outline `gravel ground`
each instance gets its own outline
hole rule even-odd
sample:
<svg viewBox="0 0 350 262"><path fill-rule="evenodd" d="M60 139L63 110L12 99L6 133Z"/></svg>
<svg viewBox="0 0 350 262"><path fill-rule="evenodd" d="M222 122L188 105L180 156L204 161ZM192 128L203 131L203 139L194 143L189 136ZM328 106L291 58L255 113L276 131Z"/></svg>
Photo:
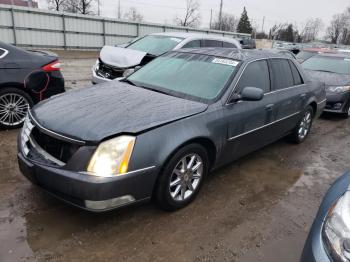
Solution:
<svg viewBox="0 0 350 262"><path fill-rule="evenodd" d="M91 214L67 205L53 198L29 183L19 172L16 160L16 138L18 130L0 132L0 226L0 261L183 261L285 261L298 261L309 229L324 194L333 181L350 168L350 121L329 115L315 122L311 133L306 142L300 145L293 145L284 140L279 141L227 166L209 175L195 203L175 213L168 213L161 211L151 204L127 208L104 214ZM64 66L63 72L69 88L74 88L89 84L91 67L97 57L97 53L59 52Z"/></svg>

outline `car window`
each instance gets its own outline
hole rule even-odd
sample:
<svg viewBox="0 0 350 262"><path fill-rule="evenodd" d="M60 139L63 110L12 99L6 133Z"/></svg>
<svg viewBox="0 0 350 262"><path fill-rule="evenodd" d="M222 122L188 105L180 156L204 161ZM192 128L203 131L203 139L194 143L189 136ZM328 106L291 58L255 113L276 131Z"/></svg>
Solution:
<svg viewBox="0 0 350 262"><path fill-rule="evenodd" d="M148 35L132 43L128 46L126 48L145 52L152 55L157 56L169 51L176 47L182 40L183 42L183 38L174 37L166 36L152 35Z"/></svg>
<svg viewBox="0 0 350 262"><path fill-rule="evenodd" d="M185 98L203 101L211 100L217 97L224 89L229 80L235 71L239 61L235 60L215 57L211 56L195 54L179 53L174 52L162 56L149 63L128 77L127 80L134 82L138 86L154 90L168 94Z"/></svg>
<svg viewBox="0 0 350 262"><path fill-rule="evenodd" d="M201 47L201 41L199 40L193 40L195 41L191 41L184 45L182 48L197 48Z"/></svg>
<svg viewBox="0 0 350 262"><path fill-rule="evenodd" d="M266 60L260 60L262 61L258 61L250 63L246 68L243 73L237 85L236 89L238 93L242 91L244 87L254 87L263 89L265 93L271 92L270 91L270 79L268 65Z"/></svg>
<svg viewBox="0 0 350 262"><path fill-rule="evenodd" d="M300 85L304 83L298 69L296 67L292 61L289 61L292 72L293 77L294 81L294 85Z"/></svg>
<svg viewBox="0 0 350 262"><path fill-rule="evenodd" d="M203 47L221 47L223 46L223 42L222 41L212 40L203 40Z"/></svg>
<svg viewBox="0 0 350 262"><path fill-rule="evenodd" d="M316 52L302 51L300 52L296 55L297 60L298 59L304 61L317 54Z"/></svg>
<svg viewBox="0 0 350 262"><path fill-rule="evenodd" d="M272 82L273 90L278 90L290 87L294 85L294 81L291 70L288 60L284 59L271 59L270 61L272 73Z"/></svg>
<svg viewBox="0 0 350 262"><path fill-rule="evenodd" d="M229 42L223 42L223 47L226 48L236 48L238 47L234 44Z"/></svg>

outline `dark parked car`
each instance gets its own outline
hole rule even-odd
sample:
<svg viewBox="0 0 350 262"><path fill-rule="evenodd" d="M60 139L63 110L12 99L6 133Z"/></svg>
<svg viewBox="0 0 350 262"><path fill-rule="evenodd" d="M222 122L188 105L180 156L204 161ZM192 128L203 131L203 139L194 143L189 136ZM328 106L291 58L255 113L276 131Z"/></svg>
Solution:
<svg viewBox="0 0 350 262"><path fill-rule="evenodd" d="M223 49L194 49L174 51L161 56L134 73L122 82L116 81L78 90L44 101L30 112L18 141L18 158L21 171L31 181L55 195L77 206L94 211L102 211L154 198L165 210L175 210L189 204L196 196L208 172L288 135L291 140L297 143L303 142L309 133L313 119L321 113L325 104L325 89L317 82L311 82L296 62L276 54L260 51L247 51Z"/></svg>
<svg viewBox="0 0 350 262"><path fill-rule="evenodd" d="M310 231L302 255L301 262L323 262L350 261L350 209L350 171L337 180L331 187L324 198Z"/></svg>
<svg viewBox="0 0 350 262"><path fill-rule="evenodd" d="M256 49L256 43L255 39L249 38L242 38L244 39L240 39L239 42L241 45L242 49Z"/></svg>
<svg viewBox="0 0 350 262"><path fill-rule="evenodd" d="M0 42L0 128L16 128L22 125L25 117L29 108L40 101L45 99L53 95L64 92L64 80L60 71L60 63L57 56L42 52L36 51L28 51Z"/></svg>
<svg viewBox="0 0 350 262"><path fill-rule="evenodd" d="M320 81L324 82L326 86L327 98L327 102L326 107L324 111L329 112L342 114L344 117L349 118L350 114L350 55L348 54L336 53L338 54L320 54L312 57L305 61L302 65L307 72L311 77Z"/></svg>

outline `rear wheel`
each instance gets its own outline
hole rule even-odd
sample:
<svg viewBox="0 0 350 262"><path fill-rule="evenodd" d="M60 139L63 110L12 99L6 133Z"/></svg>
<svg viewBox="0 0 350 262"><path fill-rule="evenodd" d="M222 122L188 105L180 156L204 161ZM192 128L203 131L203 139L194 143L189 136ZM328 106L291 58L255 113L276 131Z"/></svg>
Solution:
<svg viewBox="0 0 350 262"><path fill-rule="evenodd" d="M308 106L304 112L301 119L298 123L296 127L293 131L289 138L293 142L298 144L303 142L306 139L310 132L312 125L314 115L314 111L312 107Z"/></svg>
<svg viewBox="0 0 350 262"><path fill-rule="evenodd" d="M22 90L14 88L5 88L0 90L0 129L12 129L20 127L23 123L26 115L28 111L33 104L33 102L30 96Z"/></svg>
<svg viewBox="0 0 350 262"><path fill-rule="evenodd" d="M184 207L194 200L200 189L204 178L207 174L209 165L207 152L201 145L195 144L191 144L179 150L170 160L166 165L158 180L155 190L155 200L162 209L169 211L174 211Z"/></svg>

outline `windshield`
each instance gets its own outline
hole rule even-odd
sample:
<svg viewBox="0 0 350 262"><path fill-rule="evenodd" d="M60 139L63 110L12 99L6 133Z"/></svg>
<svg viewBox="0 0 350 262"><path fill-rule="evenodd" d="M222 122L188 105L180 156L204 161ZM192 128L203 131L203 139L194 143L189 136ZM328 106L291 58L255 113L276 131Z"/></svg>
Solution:
<svg viewBox="0 0 350 262"><path fill-rule="evenodd" d="M176 47L182 40L183 42L183 38L174 37L166 36L150 35L145 37L144 37L137 41L130 44L127 48L145 52L152 55L157 56L169 51Z"/></svg>
<svg viewBox="0 0 350 262"><path fill-rule="evenodd" d="M128 77L128 80L140 86L169 94L186 98L191 98L208 101L217 97L224 88L230 77L235 70L239 62L231 59L224 59L211 56L185 53L176 53L174 52L158 58Z"/></svg>
<svg viewBox="0 0 350 262"><path fill-rule="evenodd" d="M306 69L317 71L322 71L336 73L341 74L345 74L350 75L350 56L349 58L341 57L335 57L319 56L315 56L311 58L302 63L302 66Z"/></svg>
<svg viewBox="0 0 350 262"><path fill-rule="evenodd" d="M297 59L304 61L317 54L318 53L307 51L302 51L298 53L296 57L297 57Z"/></svg>

